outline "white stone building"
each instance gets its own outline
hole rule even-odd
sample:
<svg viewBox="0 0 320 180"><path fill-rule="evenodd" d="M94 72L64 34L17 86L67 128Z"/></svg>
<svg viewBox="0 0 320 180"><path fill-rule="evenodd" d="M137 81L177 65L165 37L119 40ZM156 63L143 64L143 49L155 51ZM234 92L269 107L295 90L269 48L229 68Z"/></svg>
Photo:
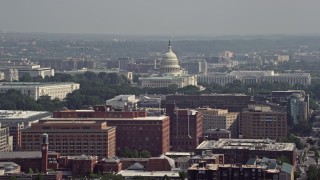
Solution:
<svg viewBox="0 0 320 180"><path fill-rule="evenodd" d="M197 84L197 80L196 76L186 74L180 67L178 59L176 55L172 50L171 46L169 41L168 51L164 54L164 55L160 65L160 72L159 74L155 76L151 76L143 78L138 78L141 82L141 86L144 87L154 88L167 87L171 85L177 85L178 87L179 88L184 87L188 85L192 85L196 86Z"/></svg>
<svg viewBox="0 0 320 180"><path fill-rule="evenodd" d="M222 85L233 82L235 80L239 80L244 83L253 83L272 82L270 83L279 82L283 82L288 83L291 85L298 84L307 85L311 85L311 77L310 73L276 73L273 71L233 71L228 74L229 73L216 73L212 74L200 75L198 77L198 82L211 84L209 83L216 83Z"/></svg>
<svg viewBox="0 0 320 180"><path fill-rule="evenodd" d="M2 82L4 83L0 83L0 93L5 93L9 90L12 89L20 91L21 93L29 96L35 99L35 100L39 99L40 96L50 96L52 100L53 99L57 98L61 100L65 98L67 94L72 92L80 88L80 84L71 82L61 83L49 83L29 82Z"/></svg>

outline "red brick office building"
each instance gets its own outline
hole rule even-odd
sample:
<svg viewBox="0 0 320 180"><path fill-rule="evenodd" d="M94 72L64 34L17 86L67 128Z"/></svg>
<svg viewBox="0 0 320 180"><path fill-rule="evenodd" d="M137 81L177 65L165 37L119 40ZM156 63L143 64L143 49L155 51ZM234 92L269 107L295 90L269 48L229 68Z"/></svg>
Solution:
<svg viewBox="0 0 320 180"><path fill-rule="evenodd" d="M83 110L67 111L53 112L53 118L48 118L47 121L56 120L62 120L81 121L92 120L102 122L106 122L109 127L112 126L116 127L116 156L122 156L125 148L128 148L132 150L136 150L140 151L145 150L149 151L153 156L157 156L166 153L170 148L170 120L168 116L147 116L147 113L144 111L112 111L111 107L105 106L95 106L93 110Z"/></svg>
<svg viewBox="0 0 320 180"><path fill-rule="evenodd" d="M195 110L185 109L180 109L176 108L174 104L170 104L172 105L167 105L166 110L166 114L170 116L170 135L171 151L175 151L194 152L199 144L200 144L200 140L202 136L202 113Z"/></svg>
<svg viewBox="0 0 320 180"><path fill-rule="evenodd" d="M92 155L102 157L111 157L115 156L116 144L116 128L114 127L107 126L105 122L98 121L98 122L93 121L63 120L56 120L52 119L50 120L40 120L39 123L34 124L30 127L22 130L22 140L21 149L25 151L33 151L37 150L41 148L40 140L42 133L47 133L49 136L49 149L53 151L58 152L62 155L68 156L83 155L81 154Z"/></svg>

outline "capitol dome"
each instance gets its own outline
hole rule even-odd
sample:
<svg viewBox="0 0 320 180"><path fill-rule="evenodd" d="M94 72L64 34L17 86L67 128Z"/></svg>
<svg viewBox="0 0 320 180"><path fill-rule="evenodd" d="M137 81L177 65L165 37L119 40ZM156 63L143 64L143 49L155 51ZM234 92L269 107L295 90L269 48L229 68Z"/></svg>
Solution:
<svg viewBox="0 0 320 180"><path fill-rule="evenodd" d="M171 44L169 40L169 42L168 51L164 54L160 65L160 75L163 76L180 76L181 74L181 72L178 59L176 55L172 50Z"/></svg>
<svg viewBox="0 0 320 180"><path fill-rule="evenodd" d="M163 60L174 60L178 61L176 54L172 51L171 47L169 44L168 52L165 53L163 57Z"/></svg>

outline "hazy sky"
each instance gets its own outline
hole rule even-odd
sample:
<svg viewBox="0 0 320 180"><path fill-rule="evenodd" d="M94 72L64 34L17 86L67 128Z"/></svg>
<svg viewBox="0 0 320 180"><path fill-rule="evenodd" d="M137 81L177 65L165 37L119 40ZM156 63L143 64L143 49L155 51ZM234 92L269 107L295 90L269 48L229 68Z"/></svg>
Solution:
<svg viewBox="0 0 320 180"><path fill-rule="evenodd" d="M0 29L7 31L24 32L43 32L66 33L132 34L151 35L225 35L296 34L320 34L320 0L18 0L0 0Z"/></svg>

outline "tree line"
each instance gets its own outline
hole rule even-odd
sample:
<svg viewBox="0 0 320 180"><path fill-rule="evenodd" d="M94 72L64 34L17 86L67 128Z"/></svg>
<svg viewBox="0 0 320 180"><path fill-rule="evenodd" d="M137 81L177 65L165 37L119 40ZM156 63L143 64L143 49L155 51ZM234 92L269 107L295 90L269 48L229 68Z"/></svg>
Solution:
<svg viewBox="0 0 320 180"><path fill-rule="evenodd" d="M201 84L205 89L201 90L196 86L187 86L179 89L176 85L170 85L169 87L157 88L143 88L132 85L127 78L116 73L109 73L101 72L97 74L93 72L86 72L83 74L79 74L73 75L60 73L56 73L55 76L42 78L41 76L36 77L32 77L28 74L20 78L20 82L75 82L80 84L80 89L68 94L66 98L61 101L57 99L50 100L50 97L42 97L36 101L31 98L16 91L9 91L5 94L0 94L0 108L5 109L34 110L45 110L54 111L66 107L69 109L79 109L91 106L105 103L105 100L110 99L121 94L131 94L135 95L148 94L175 94L175 93L191 95L192 94L228 93L243 93L251 95L259 93L267 93L271 91L294 89L301 89L309 93L312 99L320 100L320 91L317 90L320 88L320 82L315 81L311 86L296 85L292 86L287 83L270 83L266 82L258 84L245 84L238 80L223 86L216 84ZM311 108L317 108L317 105L311 100Z"/></svg>

